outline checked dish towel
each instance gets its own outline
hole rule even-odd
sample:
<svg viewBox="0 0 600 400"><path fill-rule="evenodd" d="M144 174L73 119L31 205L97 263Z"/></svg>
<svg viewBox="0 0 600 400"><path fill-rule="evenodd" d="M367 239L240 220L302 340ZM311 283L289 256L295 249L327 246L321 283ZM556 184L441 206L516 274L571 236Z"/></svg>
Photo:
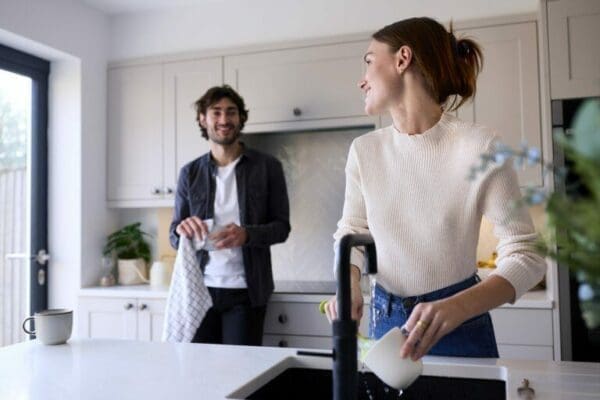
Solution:
<svg viewBox="0 0 600 400"><path fill-rule="evenodd" d="M180 240L174 268L173 277L168 295L162 336L162 340L168 342L191 342L207 311L212 305L212 300L209 292L204 282L204 278L196 254L197 250L203 247L204 241L197 238L191 240L182 236Z"/></svg>

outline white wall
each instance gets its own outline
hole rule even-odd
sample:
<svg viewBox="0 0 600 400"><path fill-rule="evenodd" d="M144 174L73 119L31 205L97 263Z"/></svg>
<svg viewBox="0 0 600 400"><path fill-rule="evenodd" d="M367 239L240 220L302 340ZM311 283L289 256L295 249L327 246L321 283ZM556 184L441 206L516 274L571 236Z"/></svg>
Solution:
<svg viewBox="0 0 600 400"><path fill-rule="evenodd" d="M106 207L106 143L106 63L108 51L108 20L105 15L74 0L1 0L0 5L0 43L51 60L49 91L49 249L52 258L49 273L49 301L51 307L76 307L76 295L79 287L96 283L101 247L107 234L116 224L116 217Z"/></svg>
<svg viewBox="0 0 600 400"><path fill-rule="evenodd" d="M205 5L179 8L173 10L151 11L134 14L121 14L111 18L111 41L109 60L116 60L146 56L217 48L236 47L251 44L267 43L364 32L369 33L399 19L415 16L430 16L446 22L452 19L456 21L512 14L532 13L537 10L538 0L417 0L252 0L228 0L224 1L207 1Z"/></svg>

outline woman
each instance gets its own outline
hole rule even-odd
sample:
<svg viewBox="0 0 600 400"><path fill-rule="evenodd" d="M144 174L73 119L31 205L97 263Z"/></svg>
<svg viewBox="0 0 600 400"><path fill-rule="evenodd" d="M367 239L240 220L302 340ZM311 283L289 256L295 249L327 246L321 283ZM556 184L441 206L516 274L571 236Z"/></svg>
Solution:
<svg viewBox="0 0 600 400"><path fill-rule="evenodd" d="M461 121L446 111L453 111L475 94L477 77L483 61L480 47L470 39L458 39L437 22L428 18L411 18L387 26L375 33L364 57L366 72L359 85L365 94L365 109L369 116L389 112L394 125L356 138L350 149L346 169L346 190L343 214L334 237L337 241L347 233L371 233L377 246L378 269L370 331L377 339L394 326L403 327L409 336L400 350L402 356L416 360L426 354L448 356L499 357L489 310L507 302L513 302L543 278L546 263L534 250L535 232L527 210L514 208L514 201L521 197L515 172L509 163L494 166L473 180L468 179L470 167L479 163L480 155L493 150L496 137L491 130L479 125ZM482 214L495 224L495 235L499 238L497 270L482 283L476 275L476 249ZM363 255L357 248L352 251L352 313L354 319L361 319L363 301L359 283ZM326 311L330 320L336 318L336 303L334 298L327 303Z"/></svg>

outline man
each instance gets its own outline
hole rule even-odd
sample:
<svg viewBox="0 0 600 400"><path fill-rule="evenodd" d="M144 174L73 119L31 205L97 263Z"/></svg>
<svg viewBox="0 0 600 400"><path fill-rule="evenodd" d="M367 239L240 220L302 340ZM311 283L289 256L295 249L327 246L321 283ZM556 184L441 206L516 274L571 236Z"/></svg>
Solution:
<svg viewBox="0 0 600 400"><path fill-rule="evenodd" d="M210 88L196 103L196 117L204 138L209 141L210 151L184 166L180 172L177 188L174 214L170 229L170 239L173 247L177 249L180 236L184 235L191 238L195 235L211 244L211 251L201 250L198 255L205 281L214 304L208 311L192 342L252 345L261 345L266 305L274 287L269 246L285 241L290 233L288 196L282 166L276 158L247 148L240 140L241 132L248 116L243 99L228 85ZM211 221L215 228L211 230Z"/></svg>

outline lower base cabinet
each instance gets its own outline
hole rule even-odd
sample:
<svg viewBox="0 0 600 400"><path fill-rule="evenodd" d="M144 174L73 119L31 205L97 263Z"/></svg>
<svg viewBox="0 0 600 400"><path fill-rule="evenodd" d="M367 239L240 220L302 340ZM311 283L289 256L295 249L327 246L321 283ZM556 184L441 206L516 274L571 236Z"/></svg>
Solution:
<svg viewBox="0 0 600 400"><path fill-rule="evenodd" d="M127 339L149 341L160 341L162 331L166 301L162 299L128 298L93 297L81 297L79 301L79 336L85 338L98 338Z"/></svg>
<svg viewBox="0 0 600 400"><path fill-rule="evenodd" d="M508 307L491 311L500 358L515 359L544 360L553 360L553 346L552 313L550 309L531 309ZM332 328L325 316L318 312L318 303L296 302L275 302L271 301L267 308L263 341L264 346L292 347L327 350L332 350ZM369 312L369 305L365 305L359 332L364 335L368 336Z"/></svg>

